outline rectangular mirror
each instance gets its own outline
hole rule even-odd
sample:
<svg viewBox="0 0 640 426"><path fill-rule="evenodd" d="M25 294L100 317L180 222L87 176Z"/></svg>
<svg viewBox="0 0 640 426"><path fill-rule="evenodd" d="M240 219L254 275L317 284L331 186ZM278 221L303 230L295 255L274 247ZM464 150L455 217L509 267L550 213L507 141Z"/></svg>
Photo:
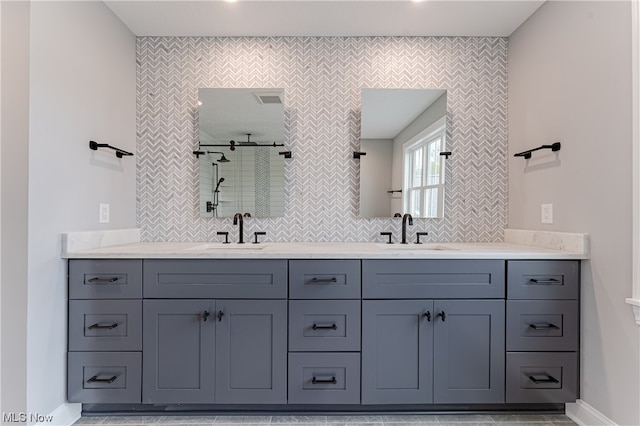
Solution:
<svg viewBox="0 0 640 426"><path fill-rule="evenodd" d="M444 197L445 157L440 153L446 151L446 89L361 89L361 151L367 154L360 158L360 184L359 217L392 217L397 214L409 213L416 218L436 218L444 216Z"/></svg>
<svg viewBox="0 0 640 426"><path fill-rule="evenodd" d="M249 214L254 217L284 216L284 156L278 153L284 151L284 90L277 88L255 88L251 89L237 88L203 88L198 90L199 104L199 168L200 214L204 217L231 217L236 213Z"/></svg>

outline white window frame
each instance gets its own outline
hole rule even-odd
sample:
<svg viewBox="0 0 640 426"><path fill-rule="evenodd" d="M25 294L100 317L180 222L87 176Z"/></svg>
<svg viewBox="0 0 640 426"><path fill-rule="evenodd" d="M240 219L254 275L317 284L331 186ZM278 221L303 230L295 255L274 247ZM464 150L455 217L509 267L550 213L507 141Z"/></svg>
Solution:
<svg viewBox="0 0 640 426"><path fill-rule="evenodd" d="M403 206L404 212L409 212L411 176L410 169L411 153L417 148L422 145L426 148L431 139L441 138L441 151L446 151L446 116L443 116L421 132L403 144L403 159L402 163L403 177ZM440 155L440 183L436 185L428 185L429 188L438 188L438 201L436 218L440 218L444 217L444 197L445 175L445 163L444 158ZM420 217L425 217L434 218L433 216L425 216L423 196L421 198L421 204L420 209L421 213ZM426 176L429 170L425 169L423 174ZM426 157L426 150L425 148L425 159Z"/></svg>

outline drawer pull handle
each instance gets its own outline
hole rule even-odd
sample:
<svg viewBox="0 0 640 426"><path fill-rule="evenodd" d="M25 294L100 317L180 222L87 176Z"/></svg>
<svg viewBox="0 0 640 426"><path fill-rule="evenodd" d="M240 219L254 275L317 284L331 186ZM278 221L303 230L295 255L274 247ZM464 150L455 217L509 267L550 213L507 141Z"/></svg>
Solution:
<svg viewBox="0 0 640 426"><path fill-rule="evenodd" d="M312 326L312 329L315 330L321 330L326 329L337 330L337 326L335 323L330 325L319 325L314 323Z"/></svg>
<svg viewBox="0 0 640 426"><path fill-rule="evenodd" d="M539 324L529 324L529 327L535 330L542 330L555 329L559 329L559 327L554 324L550 323L543 324L537 323Z"/></svg>
<svg viewBox="0 0 640 426"><path fill-rule="evenodd" d="M546 378L542 379L537 378L531 375L527 377L535 384L546 383L560 383L557 379L552 376L548 374L545 374Z"/></svg>
<svg viewBox="0 0 640 426"><path fill-rule="evenodd" d="M202 315L202 318L205 323L208 319L208 318L211 314L207 311L205 310Z"/></svg>
<svg viewBox="0 0 640 426"><path fill-rule="evenodd" d="M536 284L544 284L542 285L549 284L558 284L561 282L558 280L553 278L545 279L537 279L531 278L530 281Z"/></svg>
<svg viewBox="0 0 640 426"><path fill-rule="evenodd" d="M439 317L441 317L442 321L445 322L446 315L444 311L441 312L436 315Z"/></svg>
<svg viewBox="0 0 640 426"><path fill-rule="evenodd" d="M428 322L430 322L432 316L430 311L426 311L424 314L424 315L427 319Z"/></svg>
<svg viewBox="0 0 640 426"><path fill-rule="evenodd" d="M119 280L119 277L115 277L105 278L94 277L86 281L90 283L103 284L108 284L113 283Z"/></svg>
<svg viewBox="0 0 640 426"><path fill-rule="evenodd" d="M325 278L317 278L315 277L311 279L312 284L313 283L335 283L337 282L337 278L336 277L324 279Z"/></svg>
<svg viewBox="0 0 640 426"><path fill-rule="evenodd" d="M89 330L98 329L103 329L110 330L116 328L118 325L118 323L115 323L107 325L100 325L97 323L88 327Z"/></svg>
<svg viewBox="0 0 640 426"><path fill-rule="evenodd" d="M338 382L337 381L334 375L331 379L318 379L314 376L312 379L312 384L335 384Z"/></svg>
<svg viewBox="0 0 640 426"><path fill-rule="evenodd" d="M115 375L109 378L101 379L100 380L96 374L95 376L94 376L87 380L87 383L105 383L109 384L114 382L117 378Z"/></svg>

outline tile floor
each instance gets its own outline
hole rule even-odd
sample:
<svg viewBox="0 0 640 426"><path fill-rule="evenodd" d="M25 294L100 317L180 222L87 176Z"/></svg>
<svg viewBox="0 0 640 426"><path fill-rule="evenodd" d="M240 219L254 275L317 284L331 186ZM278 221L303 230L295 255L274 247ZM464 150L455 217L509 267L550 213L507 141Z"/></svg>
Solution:
<svg viewBox="0 0 640 426"><path fill-rule="evenodd" d="M432 415L370 415L334 416L177 416L84 416L74 425L118 425L135 426L172 425L199 426L211 425L216 426L275 426L291 426L295 425L308 426L408 426L431 425L456 426L504 426L508 425L523 426L568 426L576 424L563 414L454 414L448 415L434 414Z"/></svg>

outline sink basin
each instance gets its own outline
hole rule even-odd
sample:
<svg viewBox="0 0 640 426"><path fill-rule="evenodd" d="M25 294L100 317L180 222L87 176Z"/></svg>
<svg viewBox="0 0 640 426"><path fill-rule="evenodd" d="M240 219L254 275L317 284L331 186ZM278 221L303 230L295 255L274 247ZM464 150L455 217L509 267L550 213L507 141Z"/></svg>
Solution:
<svg viewBox="0 0 640 426"><path fill-rule="evenodd" d="M388 250L410 250L414 251L423 250L448 251L459 250L448 245L440 244L431 244L427 243L423 244L417 244L413 243L403 244L395 243L393 244L377 244L377 246L383 249Z"/></svg>
<svg viewBox="0 0 640 426"><path fill-rule="evenodd" d="M231 243L227 244L221 243L208 243L184 249L190 251L204 251L215 250L224 251L247 250L260 250L265 249L267 245L262 243L260 244L247 243L243 244Z"/></svg>

